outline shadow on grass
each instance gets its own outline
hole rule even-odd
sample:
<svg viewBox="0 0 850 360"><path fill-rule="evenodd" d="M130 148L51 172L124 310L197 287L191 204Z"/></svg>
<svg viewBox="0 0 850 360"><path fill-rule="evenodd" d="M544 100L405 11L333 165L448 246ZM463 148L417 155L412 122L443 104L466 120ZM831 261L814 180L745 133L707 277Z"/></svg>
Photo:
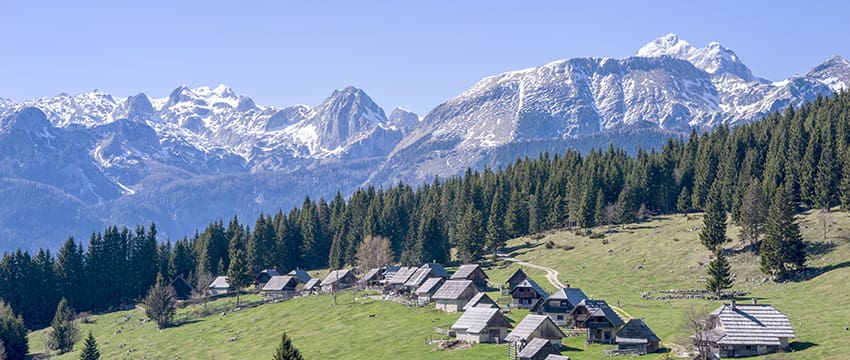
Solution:
<svg viewBox="0 0 850 360"><path fill-rule="evenodd" d="M806 248L806 251L809 256L816 256L828 254L837 248L836 242L815 242L813 243L809 243Z"/></svg>
<svg viewBox="0 0 850 360"><path fill-rule="evenodd" d="M504 247L501 252L513 256L522 254L526 253L525 252L517 254L514 253L520 250L526 250L526 252L536 247L541 245L539 242L537 243L526 242L520 245L508 247Z"/></svg>
<svg viewBox="0 0 850 360"><path fill-rule="evenodd" d="M814 347L819 345L816 343L810 342L804 341L806 342L795 341L791 343L790 342L789 346L791 350L796 351L801 351Z"/></svg>
<svg viewBox="0 0 850 360"><path fill-rule="evenodd" d="M192 324L201 322L203 320L199 319L190 319L186 320L182 320L178 322L172 323L174 324L169 324L167 328L176 328L180 327L184 325Z"/></svg>
<svg viewBox="0 0 850 360"><path fill-rule="evenodd" d="M565 344L562 344L560 349L562 353L567 352L581 352L585 351L585 350L581 348L571 347Z"/></svg>
<svg viewBox="0 0 850 360"><path fill-rule="evenodd" d="M794 282L801 282L811 280L819 276L834 270L850 267L850 261L844 261L846 262L818 267L807 268L791 275L784 279L776 279L777 282L787 281Z"/></svg>

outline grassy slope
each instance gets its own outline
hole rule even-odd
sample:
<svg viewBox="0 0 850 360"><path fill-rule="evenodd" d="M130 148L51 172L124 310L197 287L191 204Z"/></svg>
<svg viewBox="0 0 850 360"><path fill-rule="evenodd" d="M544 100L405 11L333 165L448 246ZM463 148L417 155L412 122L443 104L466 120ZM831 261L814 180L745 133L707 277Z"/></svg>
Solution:
<svg viewBox="0 0 850 360"><path fill-rule="evenodd" d="M464 350L435 352L424 340L438 337L433 327L448 327L460 314L443 314L431 308L417 309L381 301L359 300L355 303L350 292L338 296L339 305L333 306L330 296L314 296L204 319L160 332L150 323L138 323L138 311L121 312L96 316L97 324L82 325L82 330L94 332L106 359L214 359L269 358L278 344L280 332L284 330L292 336L297 347L310 359L365 359L402 357L408 359L488 359L505 358L505 346L480 345ZM643 291L676 288L701 288L704 268L710 253L699 244L698 232L690 230L700 226L701 217L692 215L689 220L680 215L657 219L607 236L608 243L563 232L552 233L542 240L516 239L509 243L518 258L554 268L561 272L561 280L581 288L590 296L618 304L632 316L641 317L668 343L688 345L684 323L685 313L692 307L708 311L718 307L718 302L699 300L650 301L639 298ZM832 269L810 280L786 284L762 283L763 276L758 271L757 258L749 254L736 254L730 260L737 277L735 288L750 291L764 303L771 303L789 315L797 334L797 340L805 349L787 355L793 359L840 359L850 348L850 334L843 330L850 322L850 242L850 216L836 212L831 239L838 245L829 252L813 257L810 266ZM602 346L585 347L583 338L571 338L566 342L570 349L564 353L576 360L601 358ZM512 264L495 263L487 271L492 280L502 281L517 267ZM803 218L801 224L810 228L803 231L805 239L812 241L819 238L814 215ZM546 249L541 245L548 241L575 246L574 250ZM541 271L525 268L543 286L552 291ZM42 331L31 334L31 347L35 350L41 348ZM509 316L518 321L526 313L517 311ZM73 359L80 355L75 352L56 359ZM737 228L729 228L729 236L736 240ZM654 359L664 356L657 354L642 358ZM131 321L123 322L123 316L132 315ZM238 336L235 342L226 341Z"/></svg>

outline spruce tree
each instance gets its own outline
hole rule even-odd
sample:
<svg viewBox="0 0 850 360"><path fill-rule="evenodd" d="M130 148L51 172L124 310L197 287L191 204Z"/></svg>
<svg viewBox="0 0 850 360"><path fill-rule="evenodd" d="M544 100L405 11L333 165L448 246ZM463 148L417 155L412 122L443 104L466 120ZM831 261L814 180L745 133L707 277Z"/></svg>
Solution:
<svg viewBox="0 0 850 360"><path fill-rule="evenodd" d="M676 207L677 205L677 210L685 214L686 214L692 209L691 202L691 195L688 187L683 187L678 197Z"/></svg>
<svg viewBox="0 0 850 360"><path fill-rule="evenodd" d="M850 146L842 152L842 167L841 178L839 186L839 197L841 208L845 210L850 210Z"/></svg>
<svg viewBox="0 0 850 360"><path fill-rule="evenodd" d="M594 222L597 226L601 226L607 224L607 205L603 191L600 189L596 192L595 201L594 211L595 217Z"/></svg>
<svg viewBox="0 0 850 360"><path fill-rule="evenodd" d="M732 286L733 281L731 277L731 267L723 253L719 247L714 254L715 258L708 264L707 271L708 276L706 282L706 289L714 294L719 299L723 290L730 289Z"/></svg>
<svg viewBox="0 0 850 360"><path fill-rule="evenodd" d="M289 337L288 337L285 332L282 335L281 342L275 353L273 360L302 360L303 358L299 351L293 346Z"/></svg>
<svg viewBox="0 0 850 360"><path fill-rule="evenodd" d="M481 213L471 204L469 204L458 224L455 234L455 243L457 247L457 254L461 261L467 263L479 260L483 252L483 245L481 241L484 237L484 230L482 224L482 220Z"/></svg>
<svg viewBox="0 0 850 360"><path fill-rule="evenodd" d="M496 253L500 248L504 246L507 238L505 229L504 228L504 218L505 206L502 197L501 191L497 190L494 195L491 205L486 227L485 240L485 245L488 250Z"/></svg>
<svg viewBox="0 0 850 360"><path fill-rule="evenodd" d="M786 189L780 188L776 193L769 209L765 230L765 236L760 248L760 266L762 271L767 274L783 278L791 271L804 268L806 259L806 253L799 227L794 218L794 206Z"/></svg>
<svg viewBox="0 0 850 360"><path fill-rule="evenodd" d="M69 307L66 299L62 298L57 307L51 327L48 333L48 338L47 343L50 350L58 351L61 354L72 351L78 337L79 330L76 324L73 320L73 310Z"/></svg>
<svg viewBox="0 0 850 360"><path fill-rule="evenodd" d="M699 236L702 243L708 249L713 251L726 241L726 227L727 215L720 197L720 191L719 184L716 183L709 192L706 202L706 208L703 221L703 226Z"/></svg>
<svg viewBox="0 0 850 360"><path fill-rule="evenodd" d="M22 317L15 315L11 307L2 300L0 300L0 343L3 344L7 360L21 360L25 359L29 349L27 334L28 330Z"/></svg>
<svg viewBox="0 0 850 360"><path fill-rule="evenodd" d="M595 215L596 193L590 191L590 189L586 189L582 196L580 205L578 209L578 225L582 228L589 229L596 225L595 222Z"/></svg>
<svg viewBox="0 0 850 360"><path fill-rule="evenodd" d="M636 215L638 211L639 207L635 190L632 186L626 185L620 193L618 199L616 206L617 220L622 224L633 223L636 219Z"/></svg>
<svg viewBox="0 0 850 360"><path fill-rule="evenodd" d="M82 351L80 356L80 360L100 360L100 353L97 347L97 342L90 331L84 343L84 347Z"/></svg>
<svg viewBox="0 0 850 360"><path fill-rule="evenodd" d="M232 247L230 251L230 266L227 271L228 283L236 289L236 308L239 308L240 304L240 294L242 289L250 284L253 279L251 270L245 255L245 251L241 249L237 241Z"/></svg>
<svg viewBox="0 0 850 360"><path fill-rule="evenodd" d="M762 193L762 186L757 179L753 179L748 186L742 200L741 205L739 225L740 225L740 237L742 241L746 241L754 251L758 251L760 239L764 231L766 216L766 208L764 204L764 197Z"/></svg>

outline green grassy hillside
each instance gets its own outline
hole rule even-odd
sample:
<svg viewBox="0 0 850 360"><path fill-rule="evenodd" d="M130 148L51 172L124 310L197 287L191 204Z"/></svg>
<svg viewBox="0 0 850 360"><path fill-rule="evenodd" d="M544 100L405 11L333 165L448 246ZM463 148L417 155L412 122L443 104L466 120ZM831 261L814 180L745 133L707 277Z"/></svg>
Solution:
<svg viewBox="0 0 850 360"><path fill-rule="evenodd" d="M410 308L394 303L358 298L348 291L338 296L336 306L330 296L313 296L206 318L159 332L151 322L139 322L141 311L128 311L94 316L96 323L82 325L82 332L93 331L105 359L259 359L270 358L284 330L292 337L295 345L310 359L505 359L505 345L478 345L464 350L436 351L425 340L440 337L433 329L450 326L460 315L443 313L430 308ZM570 232L555 232L537 240L525 238L511 240L508 245L516 258L559 270L561 281L583 289L588 295L618 305L631 316L644 318L671 349L689 345L685 317L690 308L709 311L719 306L719 302L703 300L679 300L657 301L640 299L641 292L655 290L691 288L700 289L710 253L699 244L697 228L701 225L701 215L677 215L629 226L599 240L577 236ZM758 269L758 259L754 255L734 251L738 229L730 227L728 234L734 240L726 245L731 251L730 261L737 278L734 289L750 291L760 302L773 304L789 315L796 332L795 352L783 355L790 359L842 359L850 349L850 333L844 330L850 323L850 218L846 213L835 213L829 239L833 245L822 242L816 215L807 215L800 219L804 237L818 249L808 264L820 273L807 280L782 284L766 281ZM602 357L602 346L585 347L583 338L570 338L566 353L574 359L597 359ZM518 265L498 261L488 264L487 273L495 283L505 279ZM548 290L554 290L539 270L523 268ZM43 331L31 333L31 348L36 352L42 348ZM544 246L549 241L556 245L574 246L572 250ZM72 352L56 359L77 359L79 352ZM526 313L516 312L509 316L517 322ZM663 358L665 353L642 357L648 359Z"/></svg>

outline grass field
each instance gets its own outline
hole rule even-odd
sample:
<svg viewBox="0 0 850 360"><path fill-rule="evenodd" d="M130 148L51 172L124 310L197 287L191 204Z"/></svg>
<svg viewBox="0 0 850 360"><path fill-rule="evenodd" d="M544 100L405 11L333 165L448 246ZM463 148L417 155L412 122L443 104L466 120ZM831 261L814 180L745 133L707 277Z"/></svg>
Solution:
<svg viewBox="0 0 850 360"><path fill-rule="evenodd" d="M205 318L158 332L152 323L137 321L143 314L135 310L94 316L96 323L82 325L82 332L93 331L105 359L268 359L278 344L280 333L286 331L308 359L497 359L506 357L505 345L479 345L463 350L435 351L425 340L440 337L433 329L450 326L460 315L443 313L430 308L410 308L394 303L354 297L350 291L337 296L337 306L329 295L313 296ZM604 240L578 236L570 232L553 232L538 240L523 238L511 240L508 245L516 258L559 270L561 281L583 289L587 295L618 305L632 317L642 317L664 341L666 347L676 349L689 343L684 317L691 308L709 312L719 306L720 302L703 300L642 300L640 294L648 290L701 288L710 253L699 244L697 228L702 224L698 213L687 218L681 215L662 217L606 235ZM736 279L734 289L750 291L760 302L773 304L789 316L796 332L795 352L781 355L789 359L844 359L850 350L850 313L850 219L846 213L835 212L829 238L833 245L822 242L815 215L808 214L801 219L804 236L816 250L808 264L818 270L818 275L805 280L780 284L765 280L758 270L758 258L748 253L734 251L738 230L731 226L727 235L734 240L727 245ZM585 346L583 337L567 339L565 355L577 360L602 358L603 345ZM518 266L498 261L488 264L487 272L493 282L502 282ZM539 270L524 268L546 290L554 290ZM43 330L30 335L31 350L41 352ZM543 245L550 241L557 245L575 246L572 250L548 249ZM513 322L520 320L526 313L518 311L509 315ZM74 352L55 359L77 359L79 352ZM643 359L660 359L668 354L652 354ZM222 299L210 305L215 306L233 299Z"/></svg>

